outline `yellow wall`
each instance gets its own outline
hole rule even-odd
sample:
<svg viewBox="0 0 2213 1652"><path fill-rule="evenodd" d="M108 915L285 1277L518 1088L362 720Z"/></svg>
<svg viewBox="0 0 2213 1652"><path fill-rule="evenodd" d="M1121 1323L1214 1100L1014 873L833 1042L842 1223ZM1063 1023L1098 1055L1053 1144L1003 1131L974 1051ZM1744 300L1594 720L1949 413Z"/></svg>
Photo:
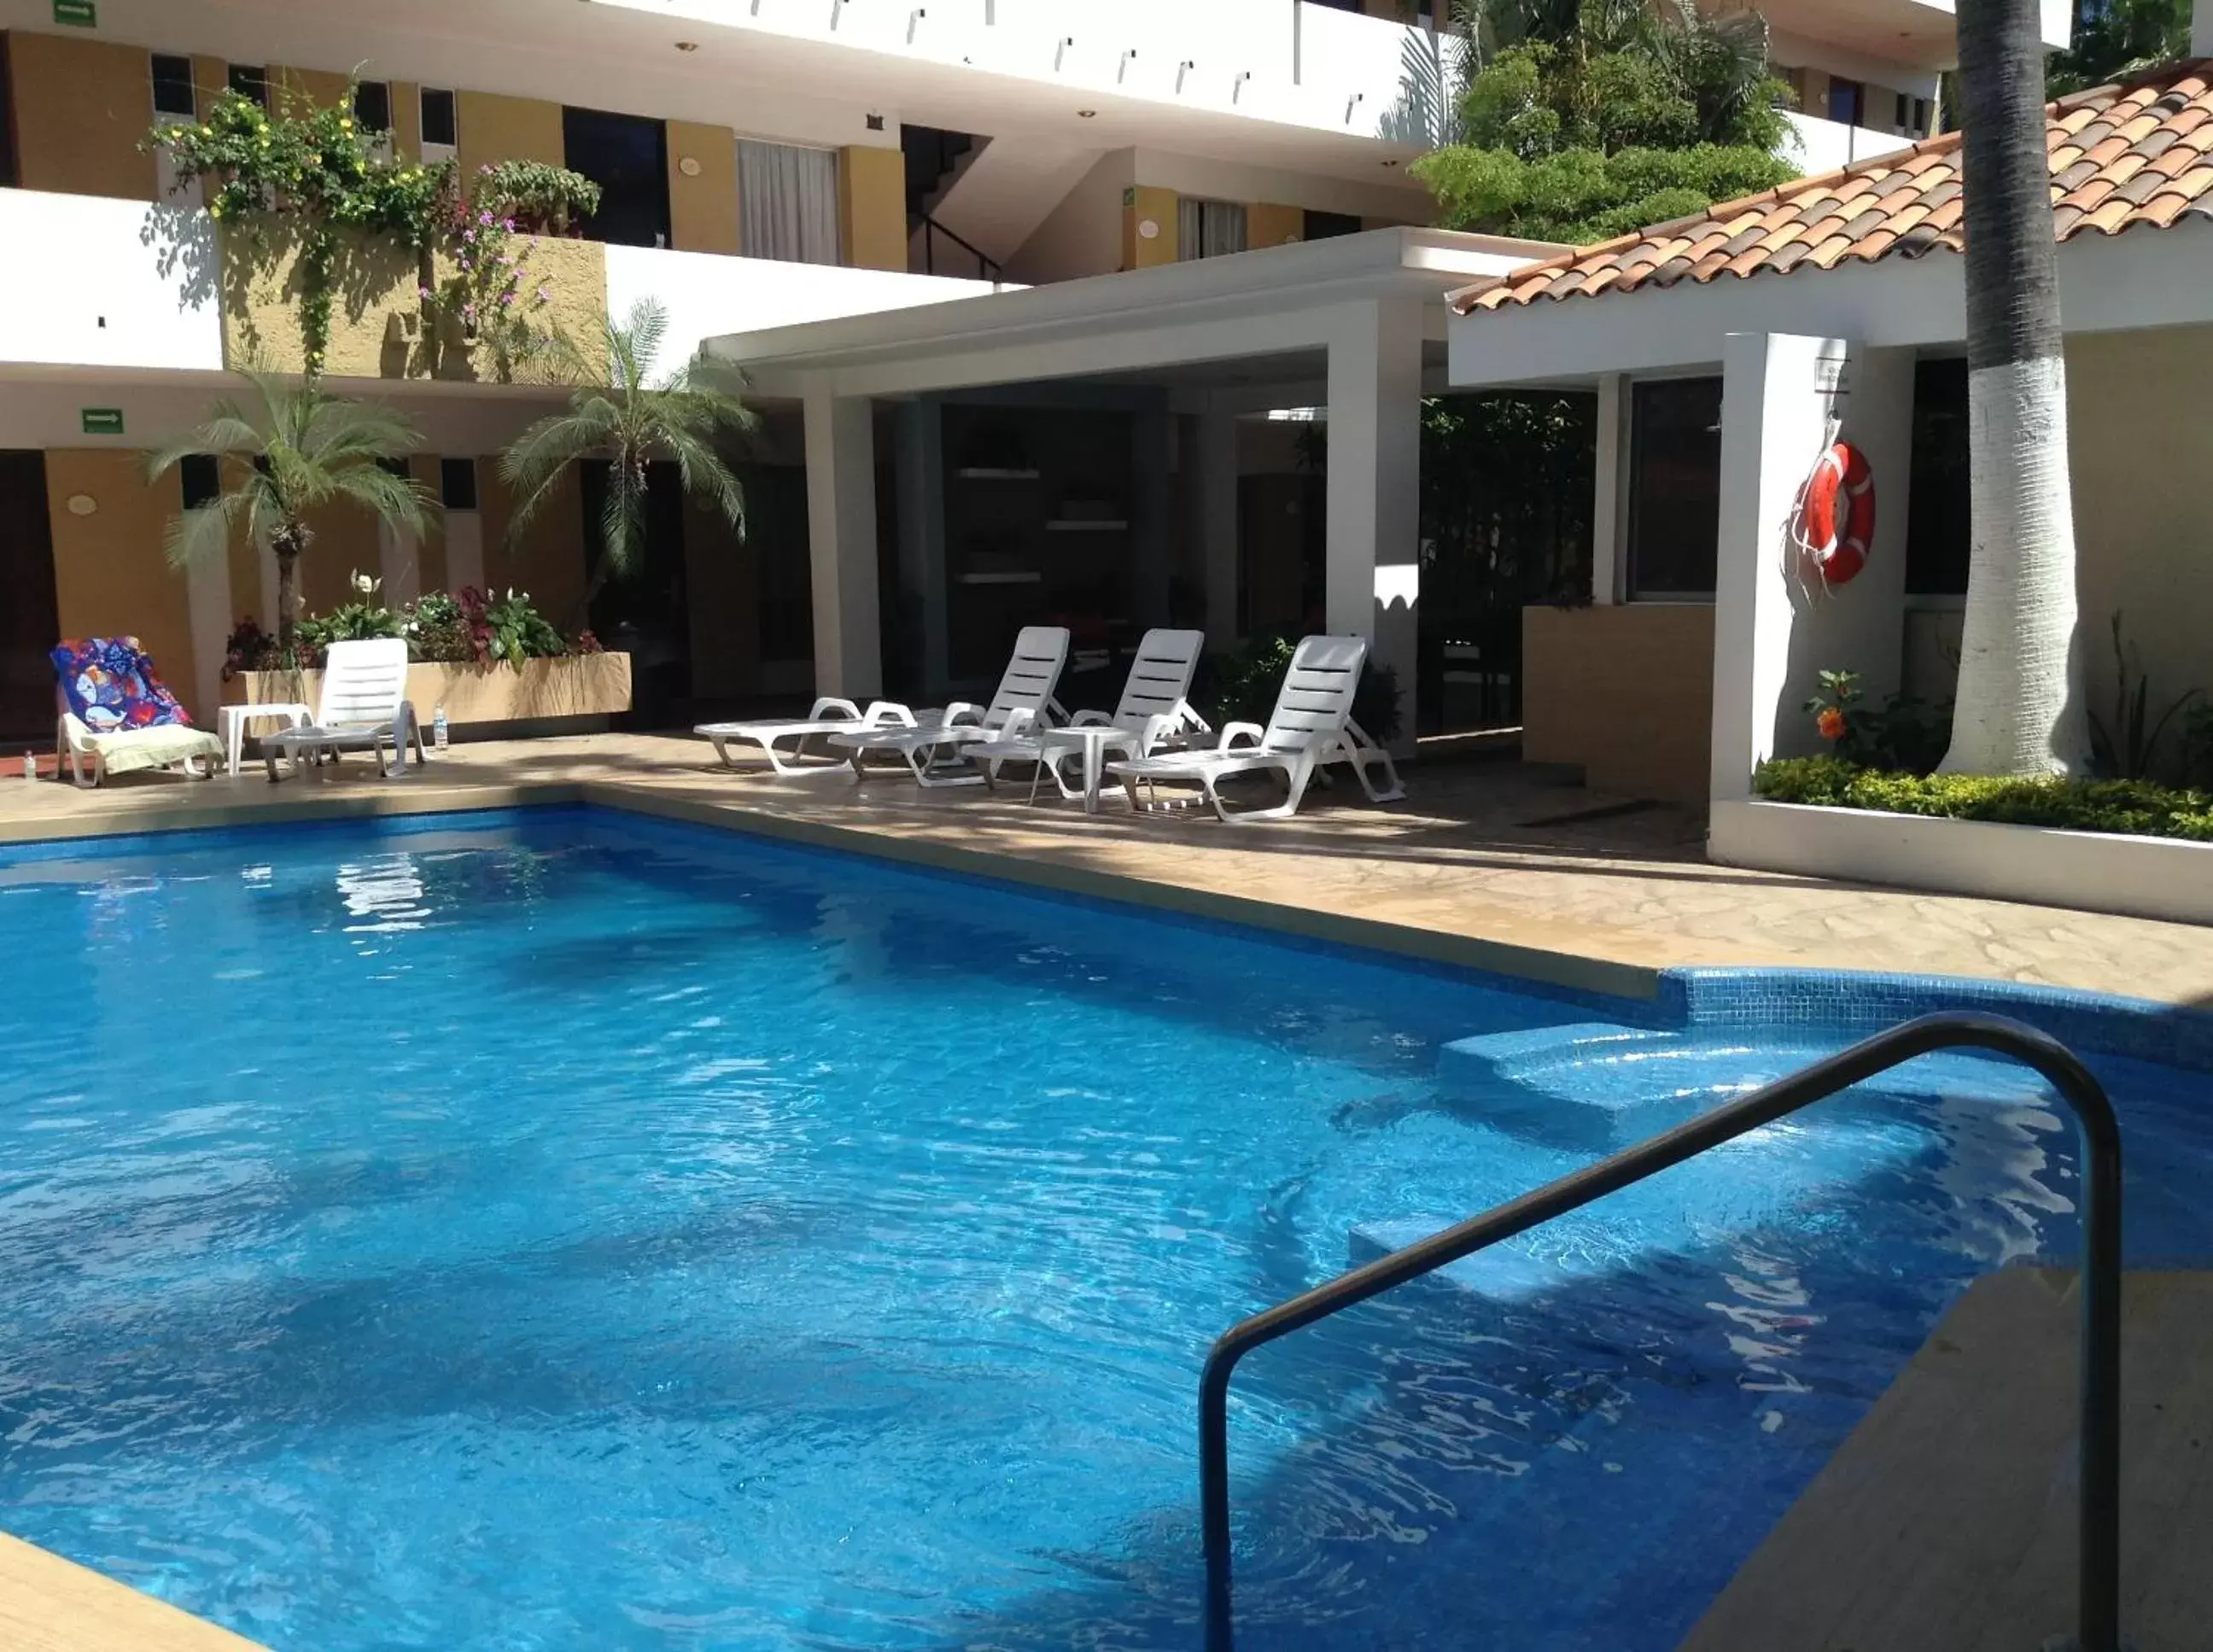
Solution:
<svg viewBox="0 0 2213 1652"><path fill-rule="evenodd" d="M1304 230L1304 210L1297 207L1264 203L1247 205L1247 247L1253 249L1276 247L1302 241Z"/></svg>
<svg viewBox="0 0 2213 1652"><path fill-rule="evenodd" d="M48 449L45 457L59 627L65 637L135 635L153 657L165 680L201 721L212 719L212 709L193 704L195 671L186 585L183 576L168 566L163 547L168 523L182 509L181 485L174 472L155 485L144 480L143 454L123 449ZM68 509L69 499L80 494L94 499L98 508L92 515L77 515Z"/></svg>
<svg viewBox="0 0 2213 1652"><path fill-rule="evenodd" d="M899 149L848 147L840 151L839 183L844 261L850 267L904 271L909 267L908 237L905 216L904 156Z"/></svg>
<svg viewBox="0 0 2213 1652"><path fill-rule="evenodd" d="M323 70L271 65L268 71L274 94L271 103L279 113L290 113L303 104L318 109L343 103L352 83L350 75Z"/></svg>
<svg viewBox="0 0 2213 1652"><path fill-rule="evenodd" d="M418 594L449 591L442 511L432 510L425 531L419 536L417 554ZM439 497L442 479L439 456L418 454L412 457L410 467L413 479L427 491L434 501Z"/></svg>
<svg viewBox="0 0 2213 1652"><path fill-rule="evenodd" d="M673 246L679 250L736 255L741 251L735 133L724 127L683 122L668 122L668 172ZM697 166L697 176L687 175L683 168L687 161Z"/></svg>
<svg viewBox="0 0 2213 1652"><path fill-rule="evenodd" d="M207 119L216 101L227 86L228 65L224 59L204 56L194 56L192 59L197 107L203 121Z"/></svg>
<svg viewBox="0 0 2213 1652"><path fill-rule="evenodd" d="M472 174L482 166L505 160L532 160L558 166L566 164L562 106L540 101L463 90L457 93L458 158L464 178Z"/></svg>
<svg viewBox="0 0 2213 1652"><path fill-rule="evenodd" d="M40 34L18 29L9 34L10 88L22 188L151 201L155 194L157 176L154 156L137 149L153 125L150 60L147 51L83 36Z"/></svg>
<svg viewBox="0 0 2213 1652"><path fill-rule="evenodd" d="M394 153L399 158L412 163L420 163L420 87L414 82L390 82Z"/></svg>
<svg viewBox="0 0 2213 1652"><path fill-rule="evenodd" d="M308 524L314 537L298 564L302 613L323 614L353 599L349 582L355 573L364 573L373 579L381 576L381 538L375 515L358 504L341 500L310 515Z"/></svg>
<svg viewBox="0 0 2213 1652"><path fill-rule="evenodd" d="M580 488L573 466L564 474L556 495L543 506L515 543L509 545L508 536L514 508L514 496L498 475L497 457L481 460L479 468L485 585L488 592L503 593L510 588L528 594L541 613L564 631L578 624L578 611L586 582L585 552Z"/></svg>
<svg viewBox="0 0 2213 1652"><path fill-rule="evenodd" d="M1125 192L1123 212L1122 267L1126 270L1175 263L1179 258L1179 197L1176 192L1159 186L1134 186ZM1155 225L1159 233L1148 239L1140 227L1148 222Z"/></svg>
<svg viewBox="0 0 2213 1652"><path fill-rule="evenodd" d="M1703 604L1630 604L1570 609L1536 607L1523 609L1524 757L1529 762L1580 765L1593 789L1674 801L1704 802L1709 796L1714 639L1712 607Z"/></svg>

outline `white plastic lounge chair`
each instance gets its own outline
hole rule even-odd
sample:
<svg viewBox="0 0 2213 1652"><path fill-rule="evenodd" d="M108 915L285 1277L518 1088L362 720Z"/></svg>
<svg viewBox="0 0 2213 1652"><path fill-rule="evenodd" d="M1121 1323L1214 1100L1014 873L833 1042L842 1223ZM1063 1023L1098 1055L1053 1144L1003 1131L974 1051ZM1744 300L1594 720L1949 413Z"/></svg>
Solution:
<svg viewBox="0 0 2213 1652"><path fill-rule="evenodd" d="M338 642L330 645L322 674L320 701L312 723L265 736L262 741L270 782L279 780L279 754L298 765L305 753L319 760L353 748L375 752L381 777L390 773L384 749L392 747L396 765L404 770L411 740L419 760L427 758L419 722L406 697L407 643L402 637Z"/></svg>
<svg viewBox="0 0 2213 1652"><path fill-rule="evenodd" d="M881 700L870 703L865 714L850 700L827 697L816 700L807 718L710 723L695 726L694 733L710 740L720 760L732 768L739 766L729 750L732 743L754 744L762 747L774 772L788 778L844 771L847 759L828 753L829 761L806 761L809 741L857 730L916 726L917 716L904 705ZM779 753L778 742L791 741L790 752Z"/></svg>
<svg viewBox="0 0 2213 1652"><path fill-rule="evenodd" d="M1048 774L1065 798L1095 807L1100 777L1097 766L1107 754L1146 757L1190 734L1211 734L1211 727L1190 704L1188 697L1205 640L1202 631L1156 628L1145 632L1132 663L1121 699L1112 714L1093 710L1077 713L1064 727L1103 731L1080 740L1052 741L1057 730L1034 728L1016 735L967 747L964 754L970 761L985 764L987 783L1004 761L1034 765L1030 799L1034 802L1039 785ZM1080 759L1076 777L1072 782L1066 770L1070 759Z"/></svg>
<svg viewBox="0 0 2213 1652"><path fill-rule="evenodd" d="M1068 655L1070 634L1063 627L1033 626L1022 628L994 698L986 708L959 701L916 726L832 734L831 743L847 750L857 778L865 778L867 760L873 755L903 759L918 783L928 787L983 783L986 769L966 762L964 747L1014 735L1052 716L1066 716L1053 697Z"/></svg>
<svg viewBox="0 0 2213 1652"><path fill-rule="evenodd" d="M210 779L223 748L217 736L195 727L134 637L64 641L50 652L56 672L58 770L64 765L76 786L93 789L112 775L180 765L192 779Z"/></svg>
<svg viewBox="0 0 2213 1652"><path fill-rule="evenodd" d="M1266 728L1246 722L1229 724L1214 750L1157 755L1109 764L1107 771L1122 780L1133 808L1148 808L1139 786L1149 791L1161 783L1198 786L1222 820L1240 823L1287 819L1294 815L1316 770L1332 763L1350 763L1369 801L1382 804L1404 796L1393 759L1363 732L1351 717L1351 706L1364 663L1368 643L1358 637L1314 636L1300 642ZM1270 808L1229 809L1217 792L1218 782L1229 776L1269 770L1283 773L1289 792L1284 802ZM1380 791L1368 774L1370 764L1379 765L1388 784Z"/></svg>

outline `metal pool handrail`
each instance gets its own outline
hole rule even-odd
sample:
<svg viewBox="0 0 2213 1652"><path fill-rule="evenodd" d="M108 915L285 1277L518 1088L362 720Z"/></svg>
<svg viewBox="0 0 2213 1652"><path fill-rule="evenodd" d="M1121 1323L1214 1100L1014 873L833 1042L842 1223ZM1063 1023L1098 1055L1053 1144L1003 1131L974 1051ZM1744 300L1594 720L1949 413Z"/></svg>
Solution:
<svg viewBox="0 0 2213 1652"><path fill-rule="evenodd" d="M1200 1388L1200 1465L1207 1652L1231 1652L1233 1643L1227 1405L1232 1372L1246 1354L1302 1327L1632 1185L1927 1052L1975 1047L2005 1055L2037 1070L2054 1086L2076 1115L2083 1139L2082 1390L2078 1643L2081 1652L2119 1652L2119 1588L2121 1207L2120 1145L2117 1121L2103 1088L2067 1047L2040 1032L2009 1019L1974 1014L1938 1014L1902 1024L1709 1113L1241 1322L1217 1339L1205 1362Z"/></svg>

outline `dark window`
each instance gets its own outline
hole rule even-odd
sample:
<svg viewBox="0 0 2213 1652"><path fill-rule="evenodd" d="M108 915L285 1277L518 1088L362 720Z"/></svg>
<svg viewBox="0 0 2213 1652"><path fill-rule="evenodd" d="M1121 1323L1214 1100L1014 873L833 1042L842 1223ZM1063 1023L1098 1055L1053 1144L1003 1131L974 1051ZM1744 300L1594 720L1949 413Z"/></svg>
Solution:
<svg viewBox="0 0 2213 1652"><path fill-rule="evenodd" d="M221 496L221 466L216 455L206 454L187 454L180 464L183 509L195 509L213 503Z"/></svg>
<svg viewBox="0 0 2213 1652"><path fill-rule="evenodd" d="M1911 101L1906 94L1901 93L1896 95L1894 125L1902 133L1911 130Z"/></svg>
<svg viewBox="0 0 2213 1652"><path fill-rule="evenodd" d="M477 465L475 460L465 457L441 459L441 497L443 507L448 510L473 511L479 509Z"/></svg>
<svg viewBox="0 0 2213 1652"><path fill-rule="evenodd" d="M188 57L155 54L150 60L154 110L157 115L195 119L198 113L192 62Z"/></svg>
<svg viewBox="0 0 2213 1652"><path fill-rule="evenodd" d="M18 187L19 180L14 136L14 120L11 100L12 76L9 61L8 38L5 30L0 30L0 187Z"/></svg>
<svg viewBox="0 0 2213 1652"><path fill-rule="evenodd" d="M231 90L267 108L270 102L268 78L265 67L234 64L228 68L228 85Z"/></svg>
<svg viewBox="0 0 2213 1652"><path fill-rule="evenodd" d="M378 466L391 475L403 480L408 479L412 475L411 461L404 457L383 457L375 461Z"/></svg>
<svg viewBox="0 0 2213 1652"><path fill-rule="evenodd" d="M1964 357L1920 362L1916 369L1907 532L1905 590L1913 595L1960 595L1966 591L1971 533L1971 509L1967 373Z"/></svg>
<svg viewBox="0 0 2213 1652"><path fill-rule="evenodd" d="M424 144L453 147L457 144L457 119L455 94L452 91L424 88L419 94L421 140Z"/></svg>
<svg viewBox="0 0 2213 1652"><path fill-rule="evenodd" d="M563 111L566 166L601 186L601 205L585 227L588 237L612 244L645 247L669 246L671 231L666 126L659 120L574 107Z"/></svg>
<svg viewBox="0 0 2213 1652"><path fill-rule="evenodd" d="M9 742L11 759L41 734L51 743L55 725L54 674L46 653L61 636L57 609L53 549L51 536L45 454L36 450L0 451L0 739Z"/></svg>
<svg viewBox="0 0 2213 1652"><path fill-rule="evenodd" d="M1715 591L1719 507L1722 381L1717 377L1641 382L1632 386L1631 452L1628 506L1628 594L1631 598L1709 596Z"/></svg>
<svg viewBox="0 0 2213 1652"><path fill-rule="evenodd" d="M1862 124L1861 117L1863 100L1863 88L1861 83L1847 80L1832 78L1829 84L1827 115L1830 119L1844 124L1856 126Z"/></svg>
<svg viewBox="0 0 2213 1652"><path fill-rule="evenodd" d="M1309 241L1361 233L1362 219L1353 215L1308 210L1303 213L1303 238Z"/></svg>
<svg viewBox="0 0 2213 1652"><path fill-rule="evenodd" d="M358 126L367 133L379 133L391 131L393 125L390 86L384 82L363 82L357 86L354 97L354 115Z"/></svg>
<svg viewBox="0 0 2213 1652"><path fill-rule="evenodd" d="M1915 136L1930 136L1931 113L1930 101L1926 99L1916 98L1914 101L1912 126Z"/></svg>

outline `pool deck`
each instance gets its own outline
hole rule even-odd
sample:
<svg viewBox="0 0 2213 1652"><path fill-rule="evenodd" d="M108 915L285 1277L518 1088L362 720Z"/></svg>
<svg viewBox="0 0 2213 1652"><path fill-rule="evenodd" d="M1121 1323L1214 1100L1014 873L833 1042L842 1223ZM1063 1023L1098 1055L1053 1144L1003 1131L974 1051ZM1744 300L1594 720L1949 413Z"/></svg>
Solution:
<svg viewBox="0 0 2213 1652"><path fill-rule="evenodd" d="M2076 1447L2079 1429L2079 1306L2074 1272L2021 1267L1984 1277L1968 1290L1685 1641L1680 1652L2029 1652L2073 1629L2076 1608ZM2124 1643L2136 1652L2181 1652L2206 1646L2213 1593L2213 1272L2131 1272L2123 1291L2123 1509L2120 1603Z"/></svg>
<svg viewBox="0 0 2213 1652"><path fill-rule="evenodd" d="M1287 823L1231 827L1207 816L1135 817L1113 802L1094 818L1057 799L1029 808L1027 783L988 794L978 788L925 791L888 772L857 788L836 772L799 783L722 768L704 741L672 735L608 735L461 746L400 782L381 783L362 759L271 787L259 769L201 784L165 776L125 777L97 792L0 779L0 841L292 820L585 801L1226 918L1627 996L1650 996L1659 969L1696 965L1760 965L1936 973L2039 984L2213 1008L2213 928L1750 872L1706 864L1698 814L1554 783L1512 763L1454 759L1409 769L1410 801L1379 810L1344 784Z"/></svg>
<svg viewBox="0 0 2213 1652"><path fill-rule="evenodd" d="M1027 786L924 791L892 773L857 787L835 771L800 783L722 767L705 742L676 735L608 735L460 746L401 780L385 783L361 759L271 786L259 768L203 783L166 776L128 776L97 791L0 778L0 844L208 827L576 802L594 803L1358 944L1588 990L1649 997L1666 967L1740 964L1922 972L2038 984L2213 1009L2213 928L1741 871L1706 864L1698 814L1565 786L1509 762L1455 759L1410 767L1408 802L1374 809L1349 785L1316 796L1293 822L1234 828L1205 815L1135 817L1113 802L1096 817L1055 798L1030 808ZM253 1644L27 1545L0 1536L0 1644L41 1652L241 1652ZM1701 1652L1801 1643L1705 1637ZM2131 1492L2137 1530L2163 1519ZM1879 1638L1820 1643L1906 1649L1908 1642Z"/></svg>

